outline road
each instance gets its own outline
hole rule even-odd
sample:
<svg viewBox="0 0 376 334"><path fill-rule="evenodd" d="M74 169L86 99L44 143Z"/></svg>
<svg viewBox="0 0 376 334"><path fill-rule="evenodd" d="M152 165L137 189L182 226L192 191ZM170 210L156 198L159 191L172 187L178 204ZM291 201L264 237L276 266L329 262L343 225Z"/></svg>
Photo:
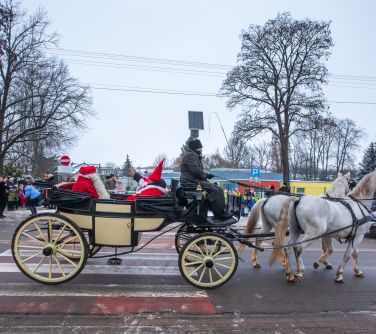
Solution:
<svg viewBox="0 0 376 334"><path fill-rule="evenodd" d="M108 266L105 259L89 259L84 271L75 279L63 285L49 286L35 283L19 272L11 257L10 242L15 227L28 213L24 210L7 213L7 218L0 221L0 333L156 333L231 333L347 333L354 332L373 333L376 322L376 300L374 296L376 277L376 239L366 239L360 248L360 265L366 276L362 279L354 277L350 262L344 273L345 284L334 284L335 270L313 269L312 264L320 252L318 243L313 244L304 253L306 268L302 282L298 284L290 284L285 281L283 271L278 264L269 269L267 264L268 251L260 254L261 269L251 269L249 258L250 250L242 253L237 272L227 284L215 290L199 290L189 285L180 275L173 243L174 234L170 232L156 240L140 252L124 256L121 266ZM335 251L331 259L335 267L339 264L344 246L335 242ZM145 233L141 243L155 234ZM110 252L111 248L105 248L103 252Z"/></svg>

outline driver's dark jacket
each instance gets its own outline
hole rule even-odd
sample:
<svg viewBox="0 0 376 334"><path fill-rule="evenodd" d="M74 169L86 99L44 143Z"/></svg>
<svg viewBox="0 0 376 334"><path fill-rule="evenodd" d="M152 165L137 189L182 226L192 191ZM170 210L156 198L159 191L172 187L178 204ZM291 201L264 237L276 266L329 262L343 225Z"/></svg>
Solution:
<svg viewBox="0 0 376 334"><path fill-rule="evenodd" d="M181 167L181 174L180 181L182 185L191 186L195 186L201 181L206 181L206 174L204 171L202 163L200 158L198 154L194 150L188 149L184 154L182 158Z"/></svg>
<svg viewBox="0 0 376 334"><path fill-rule="evenodd" d="M194 150L188 149L184 154L182 158L181 167L181 171L180 182L183 187L196 187L200 183L201 187L207 191L209 195L208 199L209 207L215 215L223 211L225 204L224 196L222 188L218 187L206 180L206 174L203 167L200 157Z"/></svg>

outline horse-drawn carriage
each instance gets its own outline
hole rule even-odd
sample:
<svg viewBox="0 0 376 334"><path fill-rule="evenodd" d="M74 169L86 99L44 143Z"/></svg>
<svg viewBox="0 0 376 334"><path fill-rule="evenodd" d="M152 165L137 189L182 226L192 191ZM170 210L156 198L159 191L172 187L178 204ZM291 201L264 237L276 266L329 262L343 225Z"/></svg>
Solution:
<svg viewBox="0 0 376 334"><path fill-rule="evenodd" d="M240 197L229 196L227 203L227 210L232 213L232 217L223 221L218 221L208 215L207 194L199 187L195 189L188 189L177 188L177 180L172 187L171 195L158 197L139 197L135 202L120 199L96 200L86 194L55 188L48 193L48 203L56 205L57 209L56 213L44 213L29 217L17 227L12 242L12 249L14 260L21 271L30 278L38 282L48 284L60 284L75 278L83 269L89 257L95 257L103 246L115 247L115 253L109 256L124 254L140 250L139 242L143 232L158 231L162 234L174 228L178 229L175 239L176 250L179 254L178 264L182 276L192 285L202 288L215 288L227 282L235 272L238 264L238 255L232 241L241 239L240 234L230 227L240 218ZM128 247L127 251L117 254L118 247ZM173 225L171 229L165 229L169 225ZM244 241L251 247L252 243Z"/></svg>

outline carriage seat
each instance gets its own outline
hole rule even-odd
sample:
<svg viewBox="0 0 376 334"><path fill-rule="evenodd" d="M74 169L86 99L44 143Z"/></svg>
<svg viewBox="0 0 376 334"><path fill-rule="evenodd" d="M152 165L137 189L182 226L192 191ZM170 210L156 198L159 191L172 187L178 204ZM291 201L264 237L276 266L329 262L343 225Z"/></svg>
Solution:
<svg viewBox="0 0 376 334"><path fill-rule="evenodd" d="M55 187L49 192L48 196L47 203L52 205L56 205L58 209L61 208L67 208L79 210L89 210L90 208L92 198L90 194L73 191L74 190L60 189Z"/></svg>

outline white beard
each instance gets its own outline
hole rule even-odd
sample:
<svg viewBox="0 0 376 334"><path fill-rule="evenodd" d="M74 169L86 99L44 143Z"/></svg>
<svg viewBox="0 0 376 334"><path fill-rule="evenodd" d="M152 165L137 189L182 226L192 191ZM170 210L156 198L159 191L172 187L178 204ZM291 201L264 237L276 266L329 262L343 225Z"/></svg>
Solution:
<svg viewBox="0 0 376 334"><path fill-rule="evenodd" d="M94 173L96 174L85 175L83 176L89 179L93 182L93 185L97 192L99 197L99 199L110 199L110 196L105 187L103 183L98 174Z"/></svg>

